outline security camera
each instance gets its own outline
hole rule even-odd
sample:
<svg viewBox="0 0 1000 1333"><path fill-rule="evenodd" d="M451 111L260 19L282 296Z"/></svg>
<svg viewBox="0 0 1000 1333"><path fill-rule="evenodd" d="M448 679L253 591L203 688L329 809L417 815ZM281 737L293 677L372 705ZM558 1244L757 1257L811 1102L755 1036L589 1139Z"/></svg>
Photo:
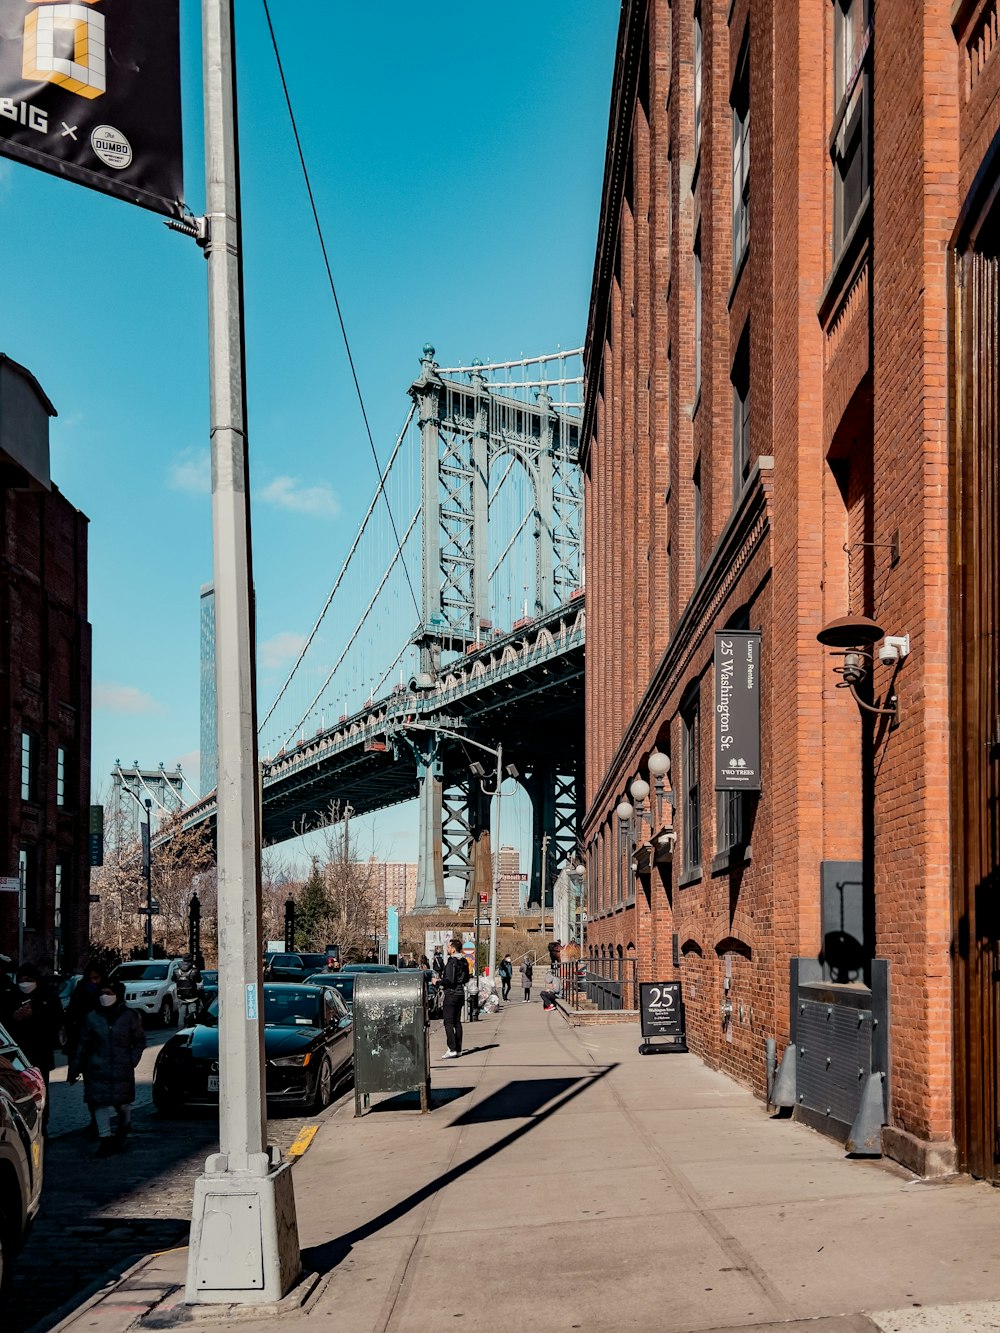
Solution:
<svg viewBox="0 0 1000 1333"><path fill-rule="evenodd" d="M877 653L879 660L883 665L891 665L909 655L910 649L909 634L903 635L886 635Z"/></svg>
<svg viewBox="0 0 1000 1333"><path fill-rule="evenodd" d="M898 649L893 645L885 641L879 648L877 655L880 662L884 665L888 666L893 664L898 661L899 657Z"/></svg>

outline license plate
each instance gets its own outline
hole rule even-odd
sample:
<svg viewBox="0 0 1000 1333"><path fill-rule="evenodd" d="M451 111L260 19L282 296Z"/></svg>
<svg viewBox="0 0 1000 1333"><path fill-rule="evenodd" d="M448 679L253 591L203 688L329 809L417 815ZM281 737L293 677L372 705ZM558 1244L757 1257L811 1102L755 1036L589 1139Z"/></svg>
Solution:
<svg viewBox="0 0 1000 1333"><path fill-rule="evenodd" d="M219 1075L209 1075L207 1082L207 1091L212 1092L219 1092Z"/></svg>

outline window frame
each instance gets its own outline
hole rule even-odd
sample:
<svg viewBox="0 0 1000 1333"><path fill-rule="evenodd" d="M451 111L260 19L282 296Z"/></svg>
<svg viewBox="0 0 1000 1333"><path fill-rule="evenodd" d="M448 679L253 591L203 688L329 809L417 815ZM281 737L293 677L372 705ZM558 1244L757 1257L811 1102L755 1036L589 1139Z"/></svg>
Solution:
<svg viewBox="0 0 1000 1333"><path fill-rule="evenodd" d="M56 753L56 776L55 793L56 807L65 809L68 803L67 798L68 786L67 782L68 770L68 751L66 745L58 745Z"/></svg>
<svg viewBox="0 0 1000 1333"><path fill-rule="evenodd" d="M700 691L695 687L681 709L683 793L683 855L685 872L701 870L701 812L700 789L701 758L700 751Z"/></svg>
<svg viewBox="0 0 1000 1333"><path fill-rule="evenodd" d="M732 119L732 263L734 278L742 264L749 244L750 224L750 107L749 33L743 41L730 96Z"/></svg>
<svg viewBox="0 0 1000 1333"><path fill-rule="evenodd" d="M693 246L694 322L694 347L695 399L696 406L700 398L702 382L703 326L703 289L702 244L701 229L699 225Z"/></svg>
<svg viewBox="0 0 1000 1333"><path fill-rule="evenodd" d="M834 113L829 143L833 174L832 236L834 264L839 260L851 235L870 204L872 175L871 106L871 63L873 20L871 0L833 0L834 13L833 70L834 92ZM847 193L854 165L858 163L858 181L851 191L856 197L849 215Z"/></svg>
<svg viewBox="0 0 1000 1333"><path fill-rule="evenodd" d="M693 14L693 121L693 138L695 169L696 175L701 145L703 110L703 37L701 0L697 0Z"/></svg>
<svg viewBox="0 0 1000 1333"><path fill-rule="evenodd" d="M39 740L37 734L26 728L21 729L21 769L20 792L22 802L37 803L38 797L38 756Z"/></svg>
<svg viewBox="0 0 1000 1333"><path fill-rule="evenodd" d="M692 476L693 500L693 515L692 532L695 575L701 574L702 566L703 520L703 501L701 471L701 458L700 453L696 460Z"/></svg>

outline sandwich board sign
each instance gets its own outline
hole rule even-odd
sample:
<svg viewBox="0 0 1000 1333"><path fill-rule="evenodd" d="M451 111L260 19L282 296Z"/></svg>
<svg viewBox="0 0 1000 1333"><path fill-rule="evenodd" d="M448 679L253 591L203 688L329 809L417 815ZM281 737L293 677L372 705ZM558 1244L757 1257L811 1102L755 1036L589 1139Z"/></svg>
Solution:
<svg viewBox="0 0 1000 1333"><path fill-rule="evenodd" d="M680 980L650 983L640 983L640 1017L643 1042L639 1048L640 1054L687 1052L683 1006Z"/></svg>

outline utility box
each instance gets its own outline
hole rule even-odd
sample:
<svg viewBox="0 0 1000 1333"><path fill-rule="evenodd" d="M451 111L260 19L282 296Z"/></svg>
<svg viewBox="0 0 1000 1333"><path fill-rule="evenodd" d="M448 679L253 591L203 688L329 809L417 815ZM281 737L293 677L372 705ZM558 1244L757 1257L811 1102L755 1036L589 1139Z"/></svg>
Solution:
<svg viewBox="0 0 1000 1333"><path fill-rule="evenodd" d="M422 1114L430 1108L430 1087L429 1023L426 980L422 970L409 969L403 972L357 973L354 984L353 1012L355 1115L360 1116L369 1105L372 1093L419 1092Z"/></svg>

